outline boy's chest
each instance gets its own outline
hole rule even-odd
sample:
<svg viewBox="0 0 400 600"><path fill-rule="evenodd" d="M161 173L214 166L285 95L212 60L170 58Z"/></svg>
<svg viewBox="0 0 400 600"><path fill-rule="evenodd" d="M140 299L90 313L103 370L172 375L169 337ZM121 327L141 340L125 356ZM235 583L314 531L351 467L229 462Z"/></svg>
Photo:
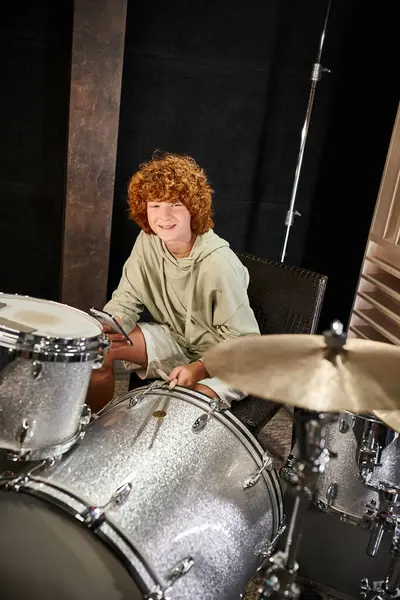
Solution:
<svg viewBox="0 0 400 600"><path fill-rule="evenodd" d="M147 271L146 277L148 282L149 287L153 290L152 295L158 295L162 304L170 304L179 314L183 310L187 310L189 306L192 314L197 320L204 321L208 321L212 313L213 293L213 286L209 275L207 276L206 270L201 268L195 268L192 274L189 269L185 272L172 272L167 269L161 269L151 272ZM166 293L167 298L163 297Z"/></svg>

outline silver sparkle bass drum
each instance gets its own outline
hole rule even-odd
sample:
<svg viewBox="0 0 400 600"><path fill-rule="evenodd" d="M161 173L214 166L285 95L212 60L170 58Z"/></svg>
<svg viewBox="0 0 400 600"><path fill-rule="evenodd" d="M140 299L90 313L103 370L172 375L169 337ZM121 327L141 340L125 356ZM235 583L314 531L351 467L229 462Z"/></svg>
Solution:
<svg viewBox="0 0 400 600"><path fill-rule="evenodd" d="M217 404L208 402L203 395L183 388L169 390L158 381L157 384L128 393L106 408L88 427L85 438L52 466L50 461L25 473L1 478L0 517L6 514L5 505L12 507L15 520L19 512L16 506L23 497L41 504L41 512L61 509L52 519L68 516L81 536L100 539L114 555L103 568L101 577L120 582L120 564L125 565L134 587L127 595L113 595L108 591L108 598L147 598L155 600L234 600L244 593L247 584L270 549L282 519L282 496L277 476L256 440L229 411L220 412ZM58 564L65 542L61 533L53 539L52 560ZM9 570L0 564L0 580L14 589ZM46 578L35 575L35 584L42 586L37 597L47 597ZM0 551L2 555L9 546L7 538L2 540L3 526L0 520ZM85 594L71 598L88 598L87 589L94 572L89 563ZM31 528L38 527L37 520L24 530L25 539L31 539ZM37 538L37 553L43 545L42 538ZM79 550L81 569L86 559ZM65 598L59 590L54 597ZM20 560L17 569L25 571Z"/></svg>

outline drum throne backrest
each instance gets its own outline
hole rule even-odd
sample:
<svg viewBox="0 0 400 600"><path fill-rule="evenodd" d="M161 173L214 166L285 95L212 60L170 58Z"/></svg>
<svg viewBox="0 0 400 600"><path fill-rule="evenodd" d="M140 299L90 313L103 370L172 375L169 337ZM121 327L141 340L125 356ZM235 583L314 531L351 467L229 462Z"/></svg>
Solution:
<svg viewBox="0 0 400 600"><path fill-rule="evenodd" d="M241 253L237 255L249 271L250 281L248 291L250 304L255 314L262 335L275 334L312 334L316 333L327 282L326 276L301 268L276 261ZM249 396L239 402L235 402L231 411L256 434L267 424L282 406L274 402Z"/></svg>

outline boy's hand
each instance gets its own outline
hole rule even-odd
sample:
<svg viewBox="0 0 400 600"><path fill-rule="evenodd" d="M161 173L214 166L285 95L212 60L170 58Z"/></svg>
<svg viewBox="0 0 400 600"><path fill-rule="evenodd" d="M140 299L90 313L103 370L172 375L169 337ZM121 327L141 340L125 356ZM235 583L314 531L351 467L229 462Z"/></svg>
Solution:
<svg viewBox="0 0 400 600"><path fill-rule="evenodd" d="M169 379L172 383L172 381L176 380L177 384L181 386L189 388L193 388L197 382L209 376L201 360L185 365L178 366L173 369L169 375Z"/></svg>

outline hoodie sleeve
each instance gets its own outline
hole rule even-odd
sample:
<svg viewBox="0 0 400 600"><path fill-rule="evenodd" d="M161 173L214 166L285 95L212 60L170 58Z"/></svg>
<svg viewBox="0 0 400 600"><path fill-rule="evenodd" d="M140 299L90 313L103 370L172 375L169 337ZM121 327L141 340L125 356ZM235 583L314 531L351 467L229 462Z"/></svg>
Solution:
<svg viewBox="0 0 400 600"><path fill-rule="evenodd" d="M140 270L142 262L140 252L140 235L136 241L130 256L124 265L121 278L117 289L113 292L111 300L105 305L104 310L121 319L123 327L128 333L133 330L144 307L138 287L137 282L142 280Z"/></svg>
<svg viewBox="0 0 400 600"><path fill-rule="evenodd" d="M250 306L247 291L249 280L249 275L247 270L232 251L232 258L223 256L218 260L219 268L215 271L214 280L215 286L213 304L213 326L216 327L222 340L229 339L234 339L243 336L260 334L259 328L253 312Z"/></svg>

